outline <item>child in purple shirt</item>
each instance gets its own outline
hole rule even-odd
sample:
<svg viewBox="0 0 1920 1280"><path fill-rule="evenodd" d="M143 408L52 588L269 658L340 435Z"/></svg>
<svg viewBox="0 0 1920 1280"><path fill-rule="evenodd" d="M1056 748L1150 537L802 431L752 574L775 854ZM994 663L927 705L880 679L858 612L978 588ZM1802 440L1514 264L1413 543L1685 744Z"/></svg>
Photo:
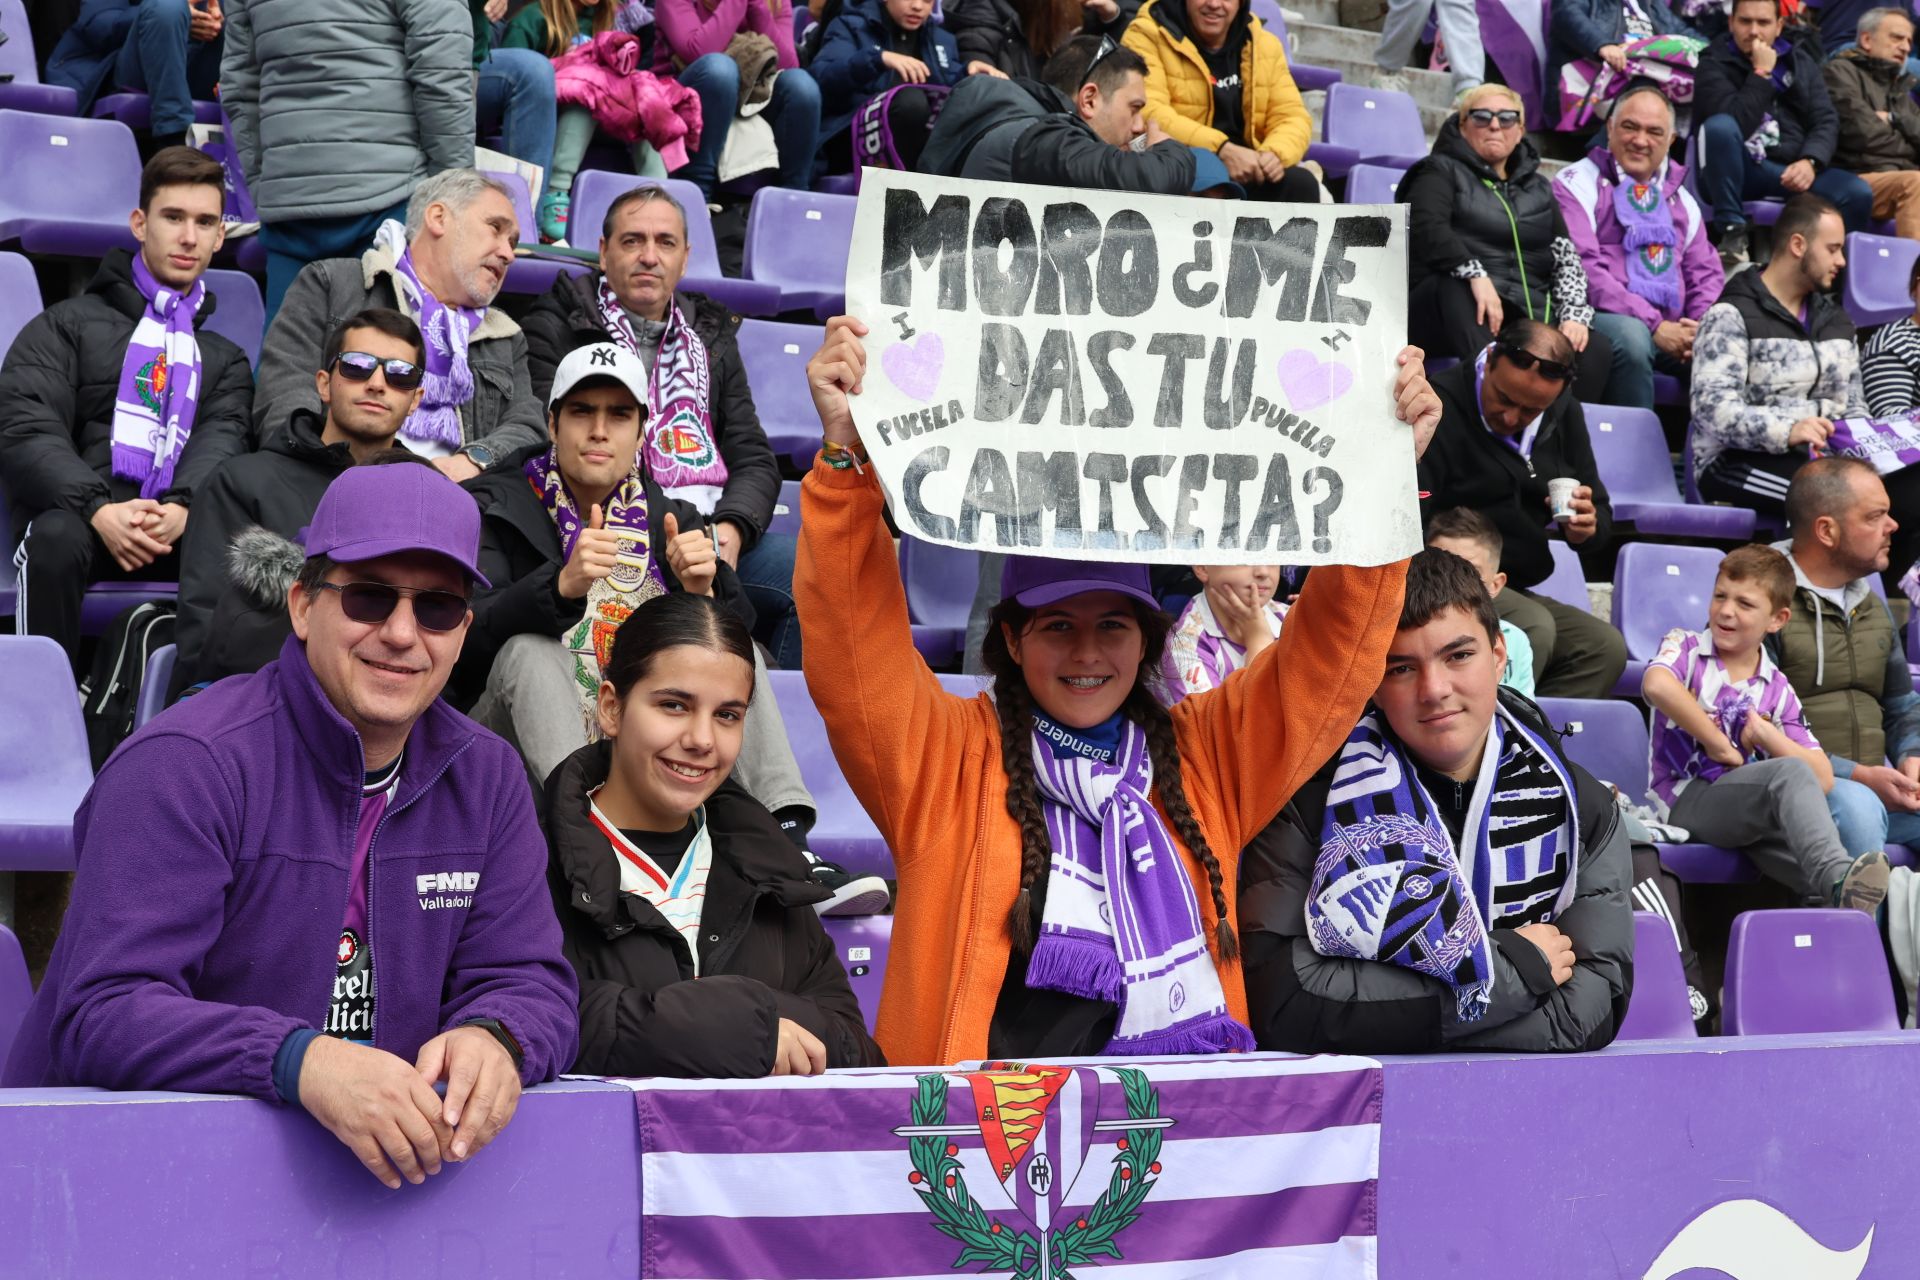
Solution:
<svg viewBox="0 0 1920 1280"><path fill-rule="evenodd" d="M1870 852L1849 860L1824 799L1834 780L1830 762L1803 722L1801 705L1791 685L1764 651L1764 639L1788 622L1794 585L1792 566L1780 552L1757 544L1729 552L1719 568L1705 631L1670 631L1643 679L1643 696L1654 710L1651 733L1651 801L1698 841L1744 850L1761 872L1812 900L1874 912L1884 898L1890 870L1883 852Z"/></svg>

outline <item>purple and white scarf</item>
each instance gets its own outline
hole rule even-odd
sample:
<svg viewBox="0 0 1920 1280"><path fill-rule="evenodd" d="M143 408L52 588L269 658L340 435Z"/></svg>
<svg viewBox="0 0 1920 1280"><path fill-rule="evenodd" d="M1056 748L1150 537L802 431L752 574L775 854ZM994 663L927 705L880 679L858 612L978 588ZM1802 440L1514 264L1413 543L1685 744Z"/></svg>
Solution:
<svg viewBox="0 0 1920 1280"><path fill-rule="evenodd" d="M1680 314L1684 299L1678 270L1678 239L1661 178L1665 166L1652 182L1638 182L1619 169L1616 161L1613 211L1622 228L1629 291L1650 301L1666 317Z"/></svg>
<svg viewBox="0 0 1920 1280"><path fill-rule="evenodd" d="M1756 128L1744 141L1744 147L1750 157L1757 162L1766 161L1770 150L1779 144L1781 137L1780 123L1770 111L1764 113ZM1776 96L1793 84L1793 45L1784 38L1775 41L1772 47L1776 55L1776 63L1769 77Z"/></svg>
<svg viewBox="0 0 1920 1280"><path fill-rule="evenodd" d="M141 498L156 499L171 487L175 468L194 427L202 371L194 319L207 291L203 277L184 292L159 284L139 254L132 257L132 278L147 305L135 327L123 358L111 427L111 464L114 477L139 484Z"/></svg>
<svg viewBox="0 0 1920 1280"><path fill-rule="evenodd" d="M1152 768L1143 729L1122 718L1117 748L1107 749L1037 715L1032 750L1052 853L1041 931L1028 963L1027 985L1117 1003L1118 1026L1103 1055L1133 1056L1253 1050L1251 1030L1231 1017L1207 942L1196 896L1179 848L1151 800Z"/></svg>
<svg viewBox="0 0 1920 1280"><path fill-rule="evenodd" d="M1826 445L1826 451L1835 455L1859 458L1871 464L1879 474L1886 475L1920 462L1920 423L1911 417L1895 417L1885 419L1863 418L1842 418L1835 421Z"/></svg>
<svg viewBox="0 0 1920 1280"><path fill-rule="evenodd" d="M710 412L710 369L707 350L675 301L671 302L666 326L653 361L649 382L647 438L642 449L656 482L668 496L688 502L709 516L716 509L729 474L712 431ZM638 356L642 346L625 310L602 276L597 292L602 318L614 340Z"/></svg>
<svg viewBox="0 0 1920 1280"><path fill-rule="evenodd" d="M401 427L400 437L411 442L442 445L452 452L465 443L460 411L472 399L474 387L468 356L470 336L485 320L487 309L445 305L420 283L402 223L390 219L379 227L374 245L394 254L393 281L404 307L416 317L425 341L425 372L422 401Z"/></svg>
<svg viewBox="0 0 1920 1280"><path fill-rule="evenodd" d="M1478 1021L1490 1004L1495 971L1490 929L1553 920L1574 897L1577 863L1573 782L1552 751L1502 706L1490 728L1462 839L1469 852L1464 859L1402 747L1387 733L1376 710L1365 714L1342 747L1326 800L1319 852L1307 896L1306 919L1311 946L1322 956L1370 960L1406 967L1442 982L1453 991L1460 1022Z"/></svg>

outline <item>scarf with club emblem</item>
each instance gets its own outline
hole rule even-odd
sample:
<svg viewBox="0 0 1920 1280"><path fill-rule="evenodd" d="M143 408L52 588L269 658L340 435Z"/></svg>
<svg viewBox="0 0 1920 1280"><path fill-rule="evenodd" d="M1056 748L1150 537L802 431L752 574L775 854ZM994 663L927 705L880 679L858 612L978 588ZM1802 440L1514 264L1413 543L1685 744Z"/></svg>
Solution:
<svg viewBox="0 0 1920 1280"><path fill-rule="evenodd" d="M1664 316L1679 316L1684 302L1678 266L1678 238L1659 173L1649 182L1638 182L1615 165L1613 209L1622 228L1629 290L1653 303Z"/></svg>
<svg viewBox="0 0 1920 1280"><path fill-rule="evenodd" d="M203 277L184 292L159 284L137 252L132 259L132 280L147 304L132 333L122 363L111 426L111 464L114 477L139 484L141 498L157 499L171 487L175 468L194 427L202 372L194 319L207 291Z"/></svg>
<svg viewBox="0 0 1920 1280"><path fill-rule="evenodd" d="M648 386L648 421L643 447L655 479L667 496L688 502L709 516L716 508L729 474L714 437L710 414L710 367L706 348L675 300L670 306L666 326L652 363ZM597 293L601 316L614 340L638 356L643 346L630 318L603 277Z"/></svg>

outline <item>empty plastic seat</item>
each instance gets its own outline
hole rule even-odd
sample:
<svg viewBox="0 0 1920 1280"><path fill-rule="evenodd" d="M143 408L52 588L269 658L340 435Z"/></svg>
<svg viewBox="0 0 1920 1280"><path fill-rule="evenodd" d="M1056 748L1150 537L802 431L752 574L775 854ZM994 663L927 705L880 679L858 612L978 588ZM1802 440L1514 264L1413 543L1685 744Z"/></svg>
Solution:
<svg viewBox="0 0 1920 1280"><path fill-rule="evenodd" d="M1368 164L1355 164L1347 175L1346 204L1387 204L1396 202L1398 184L1406 172L1405 168Z"/></svg>
<svg viewBox="0 0 1920 1280"><path fill-rule="evenodd" d="M596 248L607 211L620 194L639 186L660 186L679 201L687 213L689 259L680 288L704 294L743 315L756 316L774 314L779 308L780 290L775 286L727 277L722 273L706 200L698 185L684 180L647 178L601 170L584 170L575 176L569 218L569 243L581 248Z"/></svg>
<svg viewBox="0 0 1920 1280"><path fill-rule="evenodd" d="M206 324L207 328L231 340L246 353L250 364L257 364L262 343L265 322L264 303L258 282L249 274L237 270L214 269L204 273L208 288L218 302Z"/></svg>
<svg viewBox="0 0 1920 1280"><path fill-rule="evenodd" d="M800 484L795 481L784 481L781 486L772 517L766 529L766 533L780 533L797 537L800 530Z"/></svg>
<svg viewBox="0 0 1920 1280"><path fill-rule="evenodd" d="M77 95L71 88L42 84L39 79L35 52L23 0L0 0L0 28L9 38L0 44L0 108L36 113L71 116L77 109Z"/></svg>
<svg viewBox="0 0 1920 1280"><path fill-rule="evenodd" d="M816 821L808 837L813 851L860 874L894 875L892 856L883 839L845 779L831 750L824 723L812 702L801 671L775 670L768 672L770 692L775 696L805 783L816 802Z"/></svg>
<svg viewBox="0 0 1920 1280"><path fill-rule="evenodd" d="M75 864L72 837L72 817L94 779L77 691L65 652L52 640L38 636L0 636L0 707L5 707L10 732L0 735L0 871L35 870L72 870Z"/></svg>
<svg viewBox="0 0 1920 1280"><path fill-rule="evenodd" d="M1359 161L1405 169L1429 154L1429 149L1417 104L1409 94L1342 83L1328 87L1323 126L1324 141L1353 149Z"/></svg>
<svg viewBox="0 0 1920 1280"><path fill-rule="evenodd" d="M1727 951L1722 1022L1726 1033L1738 1035L1897 1030L1898 1023L1888 966L1876 922L1864 912L1839 909L1782 909L1741 913L1733 923Z"/></svg>
<svg viewBox="0 0 1920 1280"><path fill-rule="evenodd" d="M97 257L114 247L135 248L137 244L128 225L129 214L137 206L141 163L131 130L118 122L0 110L0 157L5 157L6 177L0 184L0 242L17 240L27 252Z"/></svg>
<svg viewBox="0 0 1920 1280"><path fill-rule="evenodd" d="M1551 540L1549 546L1554 568L1548 578L1528 590L1533 593L1582 610L1591 610L1591 602L1587 588L1584 570L1576 550L1561 540Z"/></svg>
<svg viewBox="0 0 1920 1280"><path fill-rule="evenodd" d="M136 729L144 725L166 707L166 693L170 684L177 651L176 645L166 645L155 650L150 656L142 682L133 722Z"/></svg>
<svg viewBox="0 0 1920 1280"><path fill-rule="evenodd" d="M541 294L551 288L555 279L562 274L580 274L592 269L587 263L572 264L546 259L517 258L510 266L503 288L507 292L519 294ZM525 181L518 173L485 171L489 176L509 188L519 230L518 243L537 245L540 239L533 203ZM598 243L597 233L587 248L591 248Z"/></svg>
<svg viewBox="0 0 1920 1280"><path fill-rule="evenodd" d="M1905 289L1916 257L1920 255L1920 241L1854 232L1848 236L1845 253L1848 265L1843 291L1843 303L1847 313L1857 326L1865 327L1889 322L1912 313L1915 303Z"/></svg>
<svg viewBox="0 0 1920 1280"><path fill-rule="evenodd" d="M15 935L5 925L0 925L0 1062L5 1062L32 998L33 993L29 974L20 945Z"/></svg>
<svg viewBox="0 0 1920 1280"><path fill-rule="evenodd" d="M818 325L791 324L759 319L744 319L737 332L737 344L762 428L776 454L791 457L803 470L810 467L821 438L820 424L806 390L805 364L824 339L824 330Z"/></svg>
<svg viewBox="0 0 1920 1280"><path fill-rule="evenodd" d="M781 311L810 310L822 320L845 309L845 277L858 198L768 187L756 192L750 206L742 268L750 279L778 287Z"/></svg>
<svg viewBox="0 0 1920 1280"><path fill-rule="evenodd" d="M1635 542L1621 548L1616 562L1612 622L1625 638L1630 660L1615 693L1637 697L1647 662L1656 656L1663 637L1676 627L1695 631L1705 627L1714 583L1723 553L1715 549Z"/></svg>
<svg viewBox="0 0 1920 1280"><path fill-rule="evenodd" d="M893 919L890 914L854 917L824 917L822 922L848 975L850 985L859 1002L870 1034L875 1024L889 950Z"/></svg>
<svg viewBox="0 0 1920 1280"><path fill-rule="evenodd" d="M94 583L90 586L81 606L81 633L86 636L96 636L104 633L120 613L141 603L176 600L178 593L178 583L118 581Z"/></svg>
<svg viewBox="0 0 1920 1280"><path fill-rule="evenodd" d="M1633 521L1639 533L1648 535L1745 541L1752 537L1756 517L1750 509L1690 504L1681 498L1662 426L1653 410L1598 404L1582 404L1595 461L1617 519Z"/></svg>
<svg viewBox="0 0 1920 1280"><path fill-rule="evenodd" d="M151 97L144 92L123 91L102 95L94 101L90 114L95 118L115 120L133 129L147 129L151 123ZM193 122L200 124L220 124L224 121L219 104L213 101L193 100Z"/></svg>
<svg viewBox="0 0 1920 1280"><path fill-rule="evenodd" d="M959 657L964 646L967 625L979 575L979 552L967 549L948 547L903 535L900 541L900 562L916 646L930 665L946 665Z"/></svg>
<svg viewBox="0 0 1920 1280"><path fill-rule="evenodd" d="M36 275L29 260L20 254L0 252L0 361L4 360L5 355L18 332L44 308ZM0 532L0 540L8 535Z"/></svg>
<svg viewBox="0 0 1920 1280"><path fill-rule="evenodd" d="M1628 1012L1616 1034L1616 1040L1638 1040L1692 1038L1698 1034L1693 1018L1689 992L1673 927L1664 917L1651 912L1635 911L1634 979Z"/></svg>

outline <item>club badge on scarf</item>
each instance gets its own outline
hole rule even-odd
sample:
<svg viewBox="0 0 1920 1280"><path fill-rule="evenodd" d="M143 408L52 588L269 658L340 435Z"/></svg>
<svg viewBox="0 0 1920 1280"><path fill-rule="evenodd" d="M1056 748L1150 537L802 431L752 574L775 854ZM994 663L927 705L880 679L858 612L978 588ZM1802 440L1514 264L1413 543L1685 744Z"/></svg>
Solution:
<svg viewBox="0 0 1920 1280"><path fill-rule="evenodd" d="M184 293L158 283L138 253L132 257L132 280L146 302L123 357L112 421L111 465L114 477L139 484L141 498L157 499L171 487L175 468L195 425L202 370L194 319L207 293L203 277Z"/></svg>
<svg viewBox="0 0 1920 1280"><path fill-rule="evenodd" d="M649 379L648 421L644 449L654 479L667 496L686 501L710 516L716 508L729 474L712 431L710 412L710 370L707 350L676 302L672 303ZM603 277L599 285L598 300L602 318L614 340L639 355L640 342L627 315Z"/></svg>
<svg viewBox="0 0 1920 1280"><path fill-rule="evenodd" d="M381 224L374 245L394 254L393 283L406 309L417 319L425 344L425 373L420 404L401 427L401 438L417 443L437 444L455 451L465 442L459 410L472 399L474 388L468 353L471 334L485 320L487 309L445 305L422 285L414 266L403 223L391 219Z"/></svg>
<svg viewBox="0 0 1920 1280"><path fill-rule="evenodd" d="M1441 981L1454 992L1459 1020L1478 1021L1490 1003L1495 968L1489 928L1554 919L1574 898L1577 844L1571 779L1545 744L1501 706L1489 734L1463 838L1474 852L1465 869L1451 836L1400 745L1386 731L1376 710L1363 717L1342 747L1327 798L1320 848L1307 898L1308 939L1320 955L1397 964Z"/></svg>
<svg viewBox="0 0 1920 1280"><path fill-rule="evenodd" d="M1255 1047L1251 1031L1231 1017L1207 941L1194 888L1177 845L1151 800L1152 766L1143 729L1122 718L1118 748L1112 752L1037 716L1031 749L1052 852L1041 931L1029 961L1027 985L1118 1003L1119 1023L1103 1054L1129 1056L1246 1051Z"/></svg>

